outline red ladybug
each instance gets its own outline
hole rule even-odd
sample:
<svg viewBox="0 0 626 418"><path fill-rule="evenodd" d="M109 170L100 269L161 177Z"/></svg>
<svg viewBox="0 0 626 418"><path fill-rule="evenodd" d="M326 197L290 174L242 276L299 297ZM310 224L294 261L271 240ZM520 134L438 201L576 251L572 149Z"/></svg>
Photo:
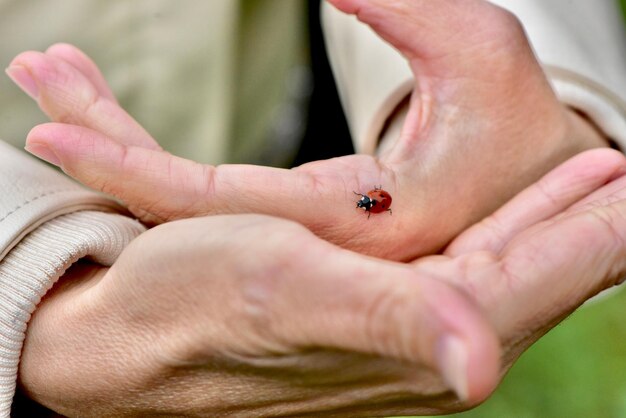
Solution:
<svg viewBox="0 0 626 418"><path fill-rule="evenodd" d="M370 191L365 195L360 193L352 192L362 197L356 204L356 208L361 208L368 212L368 218L373 213L380 213L386 211L392 212L390 208L392 201L391 195L386 190L382 190L382 186L379 186Z"/></svg>

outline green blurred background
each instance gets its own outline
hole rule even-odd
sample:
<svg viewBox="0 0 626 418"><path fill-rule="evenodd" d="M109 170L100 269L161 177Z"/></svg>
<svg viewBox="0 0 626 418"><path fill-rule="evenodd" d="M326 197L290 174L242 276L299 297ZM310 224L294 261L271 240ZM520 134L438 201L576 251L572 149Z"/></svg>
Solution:
<svg viewBox="0 0 626 418"><path fill-rule="evenodd" d="M626 412L626 286L616 293L583 307L528 350L514 366L494 395L485 403L472 411L449 416L460 418L625 418Z"/></svg>
<svg viewBox="0 0 626 418"><path fill-rule="evenodd" d="M584 306L527 351L510 371L494 395L486 402L474 410L448 416L458 418L626 418L626 284L623 289L603 299ZM620 0L624 17L626 23L626 0Z"/></svg>

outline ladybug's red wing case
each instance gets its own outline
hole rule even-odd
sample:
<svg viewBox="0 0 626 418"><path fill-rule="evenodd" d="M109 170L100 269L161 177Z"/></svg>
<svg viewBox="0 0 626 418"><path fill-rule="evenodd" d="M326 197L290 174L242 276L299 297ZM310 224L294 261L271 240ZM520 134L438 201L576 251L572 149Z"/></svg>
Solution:
<svg viewBox="0 0 626 418"><path fill-rule="evenodd" d="M379 189L369 191L368 196L372 199L374 199L380 202L385 201L389 202L387 206L390 206L392 199L391 195L387 192L383 190Z"/></svg>
<svg viewBox="0 0 626 418"><path fill-rule="evenodd" d="M373 213L380 213L389 210L391 205L392 199L391 195L387 192L381 189L376 189L368 192L368 197L377 203L371 207L370 211Z"/></svg>

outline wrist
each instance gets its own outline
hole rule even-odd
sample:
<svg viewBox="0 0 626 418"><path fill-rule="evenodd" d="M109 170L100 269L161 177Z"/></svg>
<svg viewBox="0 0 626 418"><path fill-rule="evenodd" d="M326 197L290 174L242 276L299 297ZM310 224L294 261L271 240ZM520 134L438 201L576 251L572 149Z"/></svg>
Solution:
<svg viewBox="0 0 626 418"><path fill-rule="evenodd" d="M410 96L408 96L396 106L387 119L380 133L374 153L378 156L385 155L388 151L392 149L400 137L404 123L409 111L410 103Z"/></svg>
<svg viewBox="0 0 626 418"><path fill-rule="evenodd" d="M615 144L585 113L573 108L567 107L566 111L569 124L568 136L570 141L576 146L580 148L579 152L589 149L596 148L607 147L618 148Z"/></svg>

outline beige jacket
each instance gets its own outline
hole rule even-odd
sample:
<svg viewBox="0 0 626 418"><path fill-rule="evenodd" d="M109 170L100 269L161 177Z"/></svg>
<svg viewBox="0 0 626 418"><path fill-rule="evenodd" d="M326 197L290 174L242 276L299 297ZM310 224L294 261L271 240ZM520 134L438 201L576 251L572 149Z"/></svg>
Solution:
<svg viewBox="0 0 626 418"><path fill-rule="evenodd" d="M9 416L11 401L14 394L20 353L28 320L42 296L74 261L86 255L107 266L113 262L128 242L143 231L143 227L133 220L122 215L123 210L114 203L81 187L15 148L0 143L0 283L0 418ZM501 4L514 10L525 23L534 46L552 78L554 87L564 101L585 111L608 134L626 146L626 38L617 10L617 3L582 0L555 0L548 2L537 0L499 0ZM356 147L361 152L374 152L382 126L392 110L411 91L411 76L406 64L399 55L353 18L346 17L327 7L324 11L324 22L331 59ZM147 76L153 76L150 71L167 71L149 66L145 68ZM215 30L232 30L223 21ZM89 2L78 2L84 7ZM219 120L209 119L218 125Z"/></svg>
<svg viewBox="0 0 626 418"><path fill-rule="evenodd" d="M87 52L98 64L122 105L172 154L211 164L242 162L277 165L286 164L297 149L297 141L279 137L285 130L285 102L296 100L306 87L306 66L306 9L304 0L56 0L0 0L0 59L6 66L14 56L25 50L44 50L55 42L70 42ZM20 147L29 129L47 120L28 97L12 84L8 77L0 77L0 138ZM274 153L262 152L274 148Z"/></svg>

